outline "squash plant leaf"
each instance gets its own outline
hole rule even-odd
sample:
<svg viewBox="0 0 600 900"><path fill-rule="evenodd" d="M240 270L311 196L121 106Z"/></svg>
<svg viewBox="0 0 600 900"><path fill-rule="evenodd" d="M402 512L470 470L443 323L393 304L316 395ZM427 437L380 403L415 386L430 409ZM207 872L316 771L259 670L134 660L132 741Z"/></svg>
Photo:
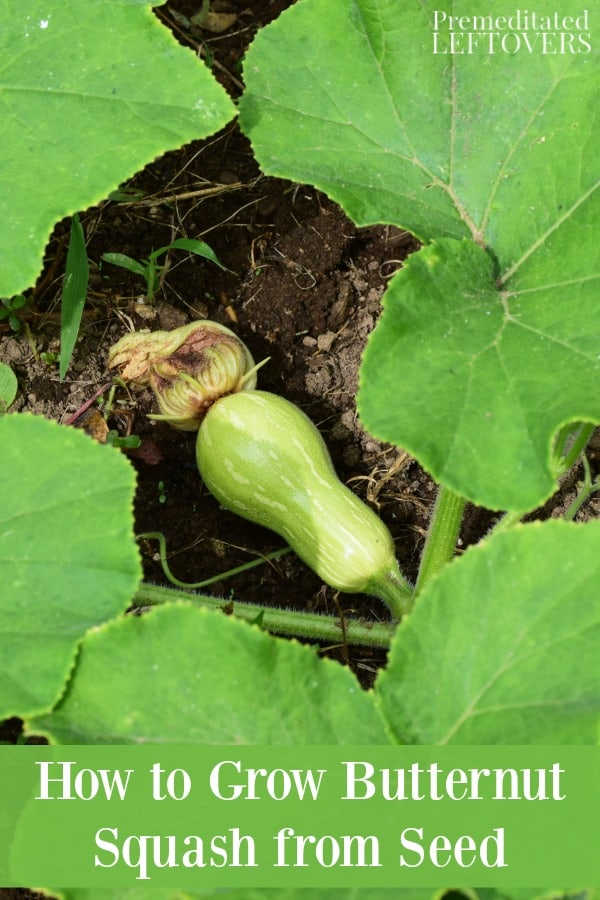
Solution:
<svg viewBox="0 0 600 900"><path fill-rule="evenodd" d="M42 266L42 255L52 227L61 218L102 200L117 186L161 153L217 131L234 115L234 106L203 63L178 43L151 11L149 2L130 0L102 3L74 0L70 3L0 0L0 101L3 129L0 157L3 186L0 195L0 243L5 250L0 259L0 296L11 296L32 285Z"/></svg>
<svg viewBox="0 0 600 900"><path fill-rule="evenodd" d="M363 363L358 405L371 433L382 436L412 453L436 479L474 502L492 509L531 510L556 489L550 465L551 439L557 425L576 419L585 420L600 416L600 384L597 390L600 322L595 334L585 334L581 324L586 320L585 303L571 293L567 309L558 310L541 290L515 295L497 291L492 260L487 253L470 240L439 239L408 258L405 266L394 278L385 295L383 316L368 343ZM398 396L398 405L390 404L390 396Z"/></svg>
<svg viewBox="0 0 600 900"><path fill-rule="evenodd" d="M522 45L518 52L490 51L483 36L474 51L451 54L443 4L413 0L301 0L258 35L244 62L247 91L242 99L240 122L265 173L315 185L338 202L357 224L390 223L408 230L425 242L441 241L442 252L430 250L421 261L413 257L411 274L393 280L386 299L386 309L366 350L357 407L365 426L374 435L410 450L435 478L470 499L489 508L532 509L549 496L555 484L550 462L553 434L568 421L600 421L600 305L597 301L600 253L595 227L600 215L597 140L597 65L588 41L554 54ZM515 15L514 3L494 4L493 15ZM581 15L581 7L572 0L561 6L561 14ZM555 14L550 0L536 5L536 15ZM444 359L444 366L428 366L431 358ZM478 6L465 12L490 14ZM512 410L509 435L503 429Z"/></svg>
<svg viewBox="0 0 600 900"><path fill-rule="evenodd" d="M482 542L444 569L421 594L412 613L400 626L392 642L388 668L381 673L375 686L383 712L398 742L428 744L596 744L600 719L600 669L598 665L600 642L600 521L580 524L551 521L522 525Z"/></svg>
<svg viewBox="0 0 600 900"><path fill-rule="evenodd" d="M91 632L83 641L74 676L63 699L51 713L28 721L28 731L47 734L54 742L68 744L133 743L144 741L215 744L328 743L390 743L372 695L364 692L351 672L333 661L319 659L314 649L289 640L277 639L255 627L215 612L180 603L156 608L144 616L119 619Z"/></svg>
<svg viewBox="0 0 600 900"><path fill-rule="evenodd" d="M75 658L78 643L88 629L124 611L140 579L141 569L132 531L132 504L135 481L133 469L117 450L97 444L82 433L28 413L0 417L0 444L3 453L0 474L0 642L2 649L0 669L0 718L49 710L61 694Z"/></svg>

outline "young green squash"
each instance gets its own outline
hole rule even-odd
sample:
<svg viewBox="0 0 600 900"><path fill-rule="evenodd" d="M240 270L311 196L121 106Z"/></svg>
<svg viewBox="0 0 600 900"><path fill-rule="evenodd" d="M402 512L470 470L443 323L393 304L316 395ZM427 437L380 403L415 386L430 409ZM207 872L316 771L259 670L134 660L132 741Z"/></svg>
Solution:
<svg viewBox="0 0 600 900"><path fill-rule="evenodd" d="M224 507L281 535L304 562L332 587L343 592L368 594L378 597L388 605L395 620L410 608L412 589L400 573L391 535L382 520L338 479L324 441L311 420L294 404L274 394L254 390L223 396L211 406L198 432L196 455L199 471L206 486Z"/></svg>

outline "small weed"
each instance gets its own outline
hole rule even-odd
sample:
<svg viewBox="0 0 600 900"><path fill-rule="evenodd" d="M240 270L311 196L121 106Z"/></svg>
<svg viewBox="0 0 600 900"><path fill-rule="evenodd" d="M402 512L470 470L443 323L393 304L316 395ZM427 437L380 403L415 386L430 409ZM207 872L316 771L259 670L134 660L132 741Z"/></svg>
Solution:
<svg viewBox="0 0 600 900"><path fill-rule="evenodd" d="M141 438L137 435L120 436L116 430L110 430L106 436L106 443L114 447L125 449L138 449L141 445ZM166 497L163 493L164 500L159 499L160 503L165 501Z"/></svg>
<svg viewBox="0 0 600 900"><path fill-rule="evenodd" d="M40 358L43 363L49 367L55 366L59 361L59 356L57 353L50 351L45 351L40 353Z"/></svg>
<svg viewBox="0 0 600 900"><path fill-rule="evenodd" d="M19 316L19 312L25 305L27 301L24 295L20 294L10 298L0 298L0 321L7 320L12 331L16 333L20 332L22 325Z"/></svg>
<svg viewBox="0 0 600 900"><path fill-rule="evenodd" d="M89 266L83 229L78 216L74 215L71 222L71 230L66 265L61 305L61 335L60 342L59 375L61 381L63 380L71 360L74 347L79 331L83 309L86 300L89 274Z"/></svg>
<svg viewBox="0 0 600 900"><path fill-rule="evenodd" d="M159 258L174 249L181 249L210 260L222 269L225 269L210 246L204 242L195 239L181 238L152 252L146 260L140 261L121 253L104 253L101 258L105 262L116 265L144 278L146 285L146 300L152 301L161 283L161 279L168 268L167 263L159 264Z"/></svg>

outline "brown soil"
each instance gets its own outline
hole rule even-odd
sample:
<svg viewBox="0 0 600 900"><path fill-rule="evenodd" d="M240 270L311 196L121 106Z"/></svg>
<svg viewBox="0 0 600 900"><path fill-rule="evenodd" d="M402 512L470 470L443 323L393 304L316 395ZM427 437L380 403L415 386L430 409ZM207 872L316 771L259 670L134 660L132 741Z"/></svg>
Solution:
<svg viewBox="0 0 600 900"><path fill-rule="evenodd" d="M22 316L24 328L16 337L5 323L0 324L0 358L14 366L21 390L13 410L31 410L65 423L110 377L105 366L109 347L131 328L167 329L205 316L235 329L257 360L271 357L259 374L259 387L284 395L301 406L321 429L341 479L379 511L394 536L400 563L408 577L414 580L435 493L433 481L402 451L375 441L359 427L355 406L358 365L368 336L376 321L387 280L417 246L410 236L393 227L356 228L335 205L315 189L261 176L248 143L234 123L206 141L193 143L154 162L125 186L143 197L127 203L107 202L82 214L91 268L89 301L67 380L60 384L56 366L43 361L39 353L58 350L59 308L69 223L59 223L46 252L46 268ZM282 546L281 538L224 511L201 486L194 460L194 437L145 418L154 405L150 393L132 394L118 390L118 411L109 418L109 427L141 436L142 450L130 455L139 476L135 510L137 533L160 530L166 536L170 566L179 579L192 583L225 571ZM212 586L214 594L261 603L386 619L386 610L376 601L358 596L337 597L295 557L290 555ZM229 2L220 5L238 16L229 30L217 35L186 27L184 17L197 11L198 3L179 0L155 11L173 27L178 38L211 56L215 73L232 95L239 95L239 60L257 28L274 18L290 2ZM172 254L153 303L147 303L141 278L101 261L103 252L118 251L139 259L181 235L206 240L229 271L177 250ZM481 538L494 518L485 510L469 509L460 539L463 547ZM353 648L349 662L366 685L385 659L384 654ZM141 542L146 580L167 585L154 544ZM557 514L575 496L575 472L543 514ZM592 498L579 517L598 516L600 501ZM344 647L328 651L348 662ZM590 456L597 471L598 443Z"/></svg>

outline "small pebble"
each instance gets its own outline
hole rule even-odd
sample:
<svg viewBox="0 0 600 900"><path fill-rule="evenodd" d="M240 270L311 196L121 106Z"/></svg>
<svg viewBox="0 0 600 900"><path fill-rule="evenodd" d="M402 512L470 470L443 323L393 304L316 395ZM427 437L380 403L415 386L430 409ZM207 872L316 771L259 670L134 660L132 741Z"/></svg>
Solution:
<svg viewBox="0 0 600 900"><path fill-rule="evenodd" d="M326 352L330 349L337 335L333 332L328 332L319 335L317 339L317 345L319 350Z"/></svg>

